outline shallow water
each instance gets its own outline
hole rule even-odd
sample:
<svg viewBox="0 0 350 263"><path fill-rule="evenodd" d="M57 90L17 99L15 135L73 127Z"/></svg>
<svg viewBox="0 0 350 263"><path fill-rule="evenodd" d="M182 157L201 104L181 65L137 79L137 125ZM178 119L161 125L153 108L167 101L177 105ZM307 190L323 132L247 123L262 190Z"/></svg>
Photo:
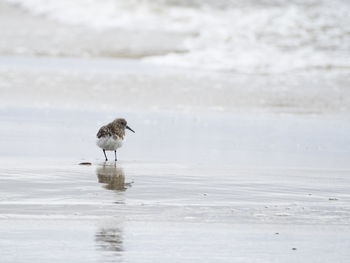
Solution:
<svg viewBox="0 0 350 263"><path fill-rule="evenodd" d="M94 59L4 56L0 58L0 86L2 93L0 98L1 108L15 108L66 109L93 112L103 111L108 113L119 112L178 112L196 115L215 113L251 113L262 114L266 113L311 115L316 114L348 114L350 110L350 82L349 74L346 70L340 71L307 71L298 73L265 75L253 74L237 74L198 70L186 70L172 67L158 66L143 62L131 60Z"/></svg>

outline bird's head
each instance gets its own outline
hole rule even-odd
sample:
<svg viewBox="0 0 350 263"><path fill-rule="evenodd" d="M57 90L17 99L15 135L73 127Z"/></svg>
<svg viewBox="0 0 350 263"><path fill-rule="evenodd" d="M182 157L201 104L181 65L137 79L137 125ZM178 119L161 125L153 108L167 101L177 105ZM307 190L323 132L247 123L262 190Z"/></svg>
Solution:
<svg viewBox="0 0 350 263"><path fill-rule="evenodd" d="M127 121L125 120L126 119L121 118L117 119L114 121L117 126L122 129L128 129L133 132L135 133L136 132L133 130L127 125Z"/></svg>

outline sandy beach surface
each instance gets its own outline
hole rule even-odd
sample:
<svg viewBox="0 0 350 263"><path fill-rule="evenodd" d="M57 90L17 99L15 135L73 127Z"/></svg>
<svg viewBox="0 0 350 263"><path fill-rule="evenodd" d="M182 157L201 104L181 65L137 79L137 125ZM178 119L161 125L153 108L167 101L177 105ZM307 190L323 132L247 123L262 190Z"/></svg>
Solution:
<svg viewBox="0 0 350 263"><path fill-rule="evenodd" d="M347 263L350 257L350 111L349 68L332 66L273 73L240 73L236 71L188 68L175 65L154 63L154 57L170 53L181 54L187 50L181 38L196 35L192 32L147 30L136 33L122 28L93 28L79 24L67 25L55 16L35 12L20 1L2 1L0 5L0 28L3 33L0 42L0 263L29 262L232 262L332 262ZM95 144L97 129L121 115L137 133L128 133L126 142L118 152L118 162L104 162L103 153ZM108 151L109 158L113 160L113 153ZM84 161L92 164L80 165Z"/></svg>

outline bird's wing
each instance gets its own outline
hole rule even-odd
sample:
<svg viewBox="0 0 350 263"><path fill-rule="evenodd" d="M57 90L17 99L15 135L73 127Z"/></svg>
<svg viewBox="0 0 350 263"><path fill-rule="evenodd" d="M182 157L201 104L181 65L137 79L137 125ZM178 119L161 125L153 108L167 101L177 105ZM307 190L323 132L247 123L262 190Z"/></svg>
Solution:
<svg viewBox="0 0 350 263"><path fill-rule="evenodd" d="M102 126L99 130L97 134L97 138L100 138L106 136L110 136L112 135L110 130L107 125L106 126Z"/></svg>

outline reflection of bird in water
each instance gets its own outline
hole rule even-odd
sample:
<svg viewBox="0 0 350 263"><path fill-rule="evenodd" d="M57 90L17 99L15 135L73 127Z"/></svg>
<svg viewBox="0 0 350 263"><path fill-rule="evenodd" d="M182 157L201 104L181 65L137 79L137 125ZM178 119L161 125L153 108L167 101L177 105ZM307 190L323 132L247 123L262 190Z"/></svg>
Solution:
<svg viewBox="0 0 350 263"><path fill-rule="evenodd" d="M98 168L96 171L98 178L98 182L106 184L104 187L109 190L116 190L123 191L126 189L125 184L125 175L123 169L117 167L113 165L102 165L104 166Z"/></svg>
<svg viewBox="0 0 350 263"><path fill-rule="evenodd" d="M96 233L95 238L96 244L99 249L106 251L112 251L119 252L123 251L123 240L122 231L118 228L102 228Z"/></svg>

